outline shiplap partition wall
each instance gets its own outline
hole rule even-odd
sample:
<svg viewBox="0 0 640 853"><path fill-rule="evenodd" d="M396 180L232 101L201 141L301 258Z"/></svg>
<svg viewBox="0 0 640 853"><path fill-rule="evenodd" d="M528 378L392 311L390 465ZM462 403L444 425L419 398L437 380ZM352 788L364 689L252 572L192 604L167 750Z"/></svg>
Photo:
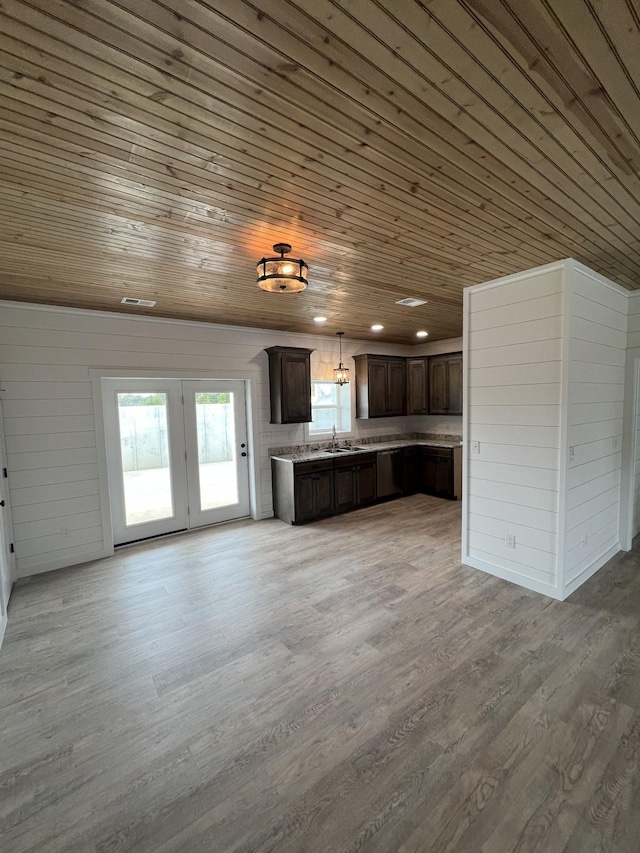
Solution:
<svg viewBox="0 0 640 853"><path fill-rule="evenodd" d="M3 403L18 572L20 577L96 558L110 552L108 531L103 530L103 506L99 478L96 429L91 376L100 371L105 375L180 375L187 378L243 379L250 384L253 417L249 429L253 437L253 470L255 486L255 518L265 518L273 515L269 447L304 443L304 426L270 425L267 358L263 348L276 344L310 347L321 362L338 362L338 340L326 337L146 318L14 303L0 303L0 385ZM359 438L419 428L418 418L387 418L355 422ZM368 351L406 355L414 348L345 340L343 344L344 359L353 369L352 354Z"/></svg>
<svg viewBox="0 0 640 853"><path fill-rule="evenodd" d="M566 475L563 597L569 594L620 549L620 515L622 448L627 328L628 292L577 263L565 268L566 289L569 296L570 327L567 400L568 408Z"/></svg>
<svg viewBox="0 0 640 853"><path fill-rule="evenodd" d="M570 259L473 287L465 291L465 411L463 417L466 490L463 506L463 562L562 600L619 550L621 458L628 292Z"/></svg>
<svg viewBox="0 0 640 853"><path fill-rule="evenodd" d="M623 482L622 494L626 512L623 537L626 548L630 548L634 537L640 533L640 294L630 294L628 301L627 346L625 401L625 425L623 447L623 462L622 466Z"/></svg>

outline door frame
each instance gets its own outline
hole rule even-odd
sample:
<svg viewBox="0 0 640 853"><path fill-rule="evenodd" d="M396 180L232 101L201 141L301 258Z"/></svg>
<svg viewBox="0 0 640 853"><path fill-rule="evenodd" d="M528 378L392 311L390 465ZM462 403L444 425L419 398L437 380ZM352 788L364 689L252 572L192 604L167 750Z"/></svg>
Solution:
<svg viewBox="0 0 640 853"><path fill-rule="evenodd" d="M104 545L104 552L97 556L111 556L115 553L109 489L107 453L102 398L102 380L122 378L198 380L218 380L243 381L245 389L245 402L247 421L247 438L249 457L249 496L251 519L256 520L261 518L258 502L260 479L260 460L257 452L258 438L253 408L259 376L248 376L245 372L227 371L225 375L212 375L212 371L171 370L132 369L90 368L89 373L92 387L99 483Z"/></svg>
<svg viewBox="0 0 640 853"><path fill-rule="evenodd" d="M0 644L2 643L8 620L8 608L12 587L16 579L16 563L15 552L9 552L10 543L15 541L11 509L9 479L2 476L2 472L0 470L0 498L5 500L5 506L1 509L2 515L0 522L0 542L2 546L2 553L0 553L0 560L6 563L6 575L4 579L0 579ZM2 404L0 399L0 467L7 467L7 461ZM5 599L4 586L4 580L8 581L9 589L8 594Z"/></svg>

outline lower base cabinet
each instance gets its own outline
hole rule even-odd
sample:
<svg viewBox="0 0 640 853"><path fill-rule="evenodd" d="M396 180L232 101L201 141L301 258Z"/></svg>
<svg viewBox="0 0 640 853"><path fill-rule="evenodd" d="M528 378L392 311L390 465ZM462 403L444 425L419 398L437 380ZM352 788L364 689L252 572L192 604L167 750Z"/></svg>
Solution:
<svg viewBox="0 0 640 853"><path fill-rule="evenodd" d="M340 512L373 503L376 499L376 466L374 454L367 454L367 458L358 457L358 462L354 464L353 456L348 459L336 460L334 471L335 505L335 511Z"/></svg>
<svg viewBox="0 0 640 853"><path fill-rule="evenodd" d="M451 499L455 497L454 482L454 467L453 452L446 448L438 448L420 447L420 456L421 492L439 497Z"/></svg>
<svg viewBox="0 0 640 853"><path fill-rule="evenodd" d="M292 524L300 524L375 503L377 499L377 454L373 452L315 461L300 462L272 459L274 513L277 518ZM402 460L404 476L402 494L424 493L443 498L454 499L461 496L461 448L442 448L426 446L405 447Z"/></svg>

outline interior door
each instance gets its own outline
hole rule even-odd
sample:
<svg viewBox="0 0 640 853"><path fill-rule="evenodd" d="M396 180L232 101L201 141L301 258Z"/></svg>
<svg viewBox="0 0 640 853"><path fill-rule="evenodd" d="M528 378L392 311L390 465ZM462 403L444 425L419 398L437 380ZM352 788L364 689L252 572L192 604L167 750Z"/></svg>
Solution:
<svg viewBox="0 0 640 853"><path fill-rule="evenodd" d="M15 555L12 549L12 543L13 539L11 513L9 498L8 477L4 436L2 408L0 403L0 636L6 621L7 609L15 572Z"/></svg>
<svg viewBox="0 0 640 853"><path fill-rule="evenodd" d="M189 513L189 526L194 527L249 516L248 460L245 392L244 382L193 380L182 382L183 391Z"/></svg>
<svg viewBox="0 0 640 853"><path fill-rule="evenodd" d="M184 429L182 409L182 389L180 379L103 379L103 400L114 541L116 545L186 529L188 525L188 513Z"/></svg>

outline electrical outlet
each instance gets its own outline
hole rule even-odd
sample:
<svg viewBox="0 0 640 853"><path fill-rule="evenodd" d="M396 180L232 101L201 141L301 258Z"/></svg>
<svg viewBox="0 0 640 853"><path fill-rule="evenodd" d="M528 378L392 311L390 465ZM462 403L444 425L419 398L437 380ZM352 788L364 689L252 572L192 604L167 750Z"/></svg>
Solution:
<svg viewBox="0 0 640 853"><path fill-rule="evenodd" d="M478 441L472 441L471 444L471 452L474 454L480 454L480 442Z"/></svg>
<svg viewBox="0 0 640 853"><path fill-rule="evenodd" d="M612 446L614 450L618 450L620 443L620 437L616 435L612 437Z"/></svg>
<svg viewBox="0 0 640 853"><path fill-rule="evenodd" d="M585 532L583 539L583 548L586 549L587 549L588 545L588 539L589 537L588 532Z"/></svg>
<svg viewBox="0 0 640 853"><path fill-rule="evenodd" d="M505 547L515 549L516 545L516 539L515 534L510 534L506 533L505 536Z"/></svg>
<svg viewBox="0 0 640 853"><path fill-rule="evenodd" d="M569 461L571 462L575 461L575 446L570 446L569 451Z"/></svg>

